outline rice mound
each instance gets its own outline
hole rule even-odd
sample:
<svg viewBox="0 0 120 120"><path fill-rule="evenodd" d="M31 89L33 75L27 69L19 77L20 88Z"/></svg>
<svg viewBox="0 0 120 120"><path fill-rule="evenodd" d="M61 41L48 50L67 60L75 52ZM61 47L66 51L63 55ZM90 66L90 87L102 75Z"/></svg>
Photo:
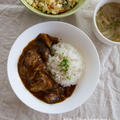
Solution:
<svg viewBox="0 0 120 120"><path fill-rule="evenodd" d="M48 66L48 68L54 77L55 81L65 87L68 86L74 85L78 83L78 81L82 75L84 70L84 63L83 58L80 54L72 45L65 43L60 42L60 43L53 45L52 50L56 51L54 52L54 56L51 56L50 54L49 59L47 64ZM64 58L66 58L69 62L69 68L67 72L68 73L65 73L61 71L61 67L59 65Z"/></svg>

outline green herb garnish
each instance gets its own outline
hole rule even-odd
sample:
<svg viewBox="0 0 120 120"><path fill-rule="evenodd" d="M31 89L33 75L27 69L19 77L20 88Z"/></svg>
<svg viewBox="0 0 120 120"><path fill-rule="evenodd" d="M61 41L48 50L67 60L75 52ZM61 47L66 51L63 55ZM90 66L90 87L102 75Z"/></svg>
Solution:
<svg viewBox="0 0 120 120"><path fill-rule="evenodd" d="M120 19L119 19L115 21L110 24L110 27L114 26L115 27L119 25L120 25Z"/></svg>
<svg viewBox="0 0 120 120"><path fill-rule="evenodd" d="M102 21L102 25L103 24L106 22Z"/></svg>
<svg viewBox="0 0 120 120"><path fill-rule="evenodd" d="M68 0L63 0L62 7L63 5L63 8L67 7L68 3Z"/></svg>
<svg viewBox="0 0 120 120"><path fill-rule="evenodd" d="M58 66L62 69L59 71L66 73L68 72L69 64L68 65L69 62L67 58L66 60L65 56Z"/></svg>
<svg viewBox="0 0 120 120"><path fill-rule="evenodd" d="M48 72L52 72L48 69L46 71Z"/></svg>
<svg viewBox="0 0 120 120"><path fill-rule="evenodd" d="M65 77L69 80L72 78L69 76Z"/></svg>
<svg viewBox="0 0 120 120"><path fill-rule="evenodd" d="M56 73L55 72L52 76L55 78L56 77Z"/></svg>
<svg viewBox="0 0 120 120"><path fill-rule="evenodd" d="M56 51L57 50L53 49L51 51L51 56L53 57Z"/></svg>

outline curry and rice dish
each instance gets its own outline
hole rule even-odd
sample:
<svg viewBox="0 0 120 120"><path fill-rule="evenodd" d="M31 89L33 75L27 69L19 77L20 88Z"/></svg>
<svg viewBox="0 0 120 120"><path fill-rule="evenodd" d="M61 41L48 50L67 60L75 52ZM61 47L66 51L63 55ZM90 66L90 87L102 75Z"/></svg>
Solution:
<svg viewBox="0 0 120 120"><path fill-rule="evenodd" d="M32 6L32 7L37 9L45 13L52 14L58 14L63 13L69 10L75 6L78 2L80 0L26 0L26 2Z"/></svg>
<svg viewBox="0 0 120 120"><path fill-rule="evenodd" d="M116 42L120 42L120 3L116 3L112 2L114 3L109 3L104 5L104 6L100 8L97 14L96 19L97 25L101 33L107 38L111 40Z"/></svg>
<svg viewBox="0 0 120 120"><path fill-rule="evenodd" d="M24 85L27 89L30 92L36 97L40 100L41 100L49 104L57 103L63 101L67 98L71 96L75 89L78 82L78 81L82 75L84 67L83 60L82 56L79 53L74 47L69 44L61 42L60 42L58 38L51 36L47 34L41 33L35 39L28 43L28 44L23 50L18 62L18 72L21 79Z"/></svg>

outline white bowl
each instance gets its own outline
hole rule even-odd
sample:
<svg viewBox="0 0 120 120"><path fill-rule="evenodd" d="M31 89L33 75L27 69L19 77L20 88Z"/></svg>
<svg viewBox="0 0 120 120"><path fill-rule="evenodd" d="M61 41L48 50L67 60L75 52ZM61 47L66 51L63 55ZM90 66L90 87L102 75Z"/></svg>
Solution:
<svg viewBox="0 0 120 120"><path fill-rule="evenodd" d="M99 9L104 5L111 2L115 2L120 3L120 0L101 0L97 5L94 12L93 21L93 31L98 39L102 42L109 45L120 45L120 42L115 42L111 40L110 40L107 38L100 32L98 27L97 26L96 19L96 15Z"/></svg>
<svg viewBox="0 0 120 120"><path fill-rule="evenodd" d="M46 23L41 23L33 26L24 31L17 39L13 45L10 52L8 59L8 63L7 67L9 80L12 88L18 98L24 103L31 108L38 111L46 113L54 113L54 114L66 112L70 111L76 108L82 104L88 99L95 89L96 86L99 78L100 68L100 64L98 54L96 49L93 43L88 37L86 34L76 27L67 23L59 22L44 22ZM71 97L70 97L64 101L56 104L47 104L41 101L32 95L24 86L18 74L17 65L19 56L20 56L24 47L40 33L47 33L49 34L63 39L63 41L67 42L73 45L77 50L83 54L86 61L86 69L85 73L83 77L80 81Z"/></svg>

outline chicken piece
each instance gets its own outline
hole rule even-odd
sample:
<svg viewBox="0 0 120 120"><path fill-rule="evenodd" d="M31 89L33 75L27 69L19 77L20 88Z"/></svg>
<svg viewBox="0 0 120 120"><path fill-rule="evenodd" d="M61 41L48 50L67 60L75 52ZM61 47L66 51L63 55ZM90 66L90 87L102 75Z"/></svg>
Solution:
<svg viewBox="0 0 120 120"><path fill-rule="evenodd" d="M24 63L26 67L29 67L34 68L40 64L42 63L42 58L41 60L40 53L39 55L36 51L32 50L29 50L26 54L24 59Z"/></svg>
<svg viewBox="0 0 120 120"><path fill-rule="evenodd" d="M19 71L21 75L22 79L27 79L29 77L29 73L28 69L24 66L23 66L19 68Z"/></svg>
<svg viewBox="0 0 120 120"><path fill-rule="evenodd" d="M34 75L32 74L34 74L33 71L34 70L29 69L26 64L23 56L22 58L21 56L20 61L18 64L18 66L19 72L21 76L20 75L21 79L23 79L29 82L30 81L31 81Z"/></svg>
<svg viewBox="0 0 120 120"><path fill-rule="evenodd" d="M32 84L31 83L31 88L29 89L33 92L45 91L53 88L54 86L52 81L50 77L49 79L49 76L44 72L39 71L39 74L38 72L34 79L36 82Z"/></svg>

